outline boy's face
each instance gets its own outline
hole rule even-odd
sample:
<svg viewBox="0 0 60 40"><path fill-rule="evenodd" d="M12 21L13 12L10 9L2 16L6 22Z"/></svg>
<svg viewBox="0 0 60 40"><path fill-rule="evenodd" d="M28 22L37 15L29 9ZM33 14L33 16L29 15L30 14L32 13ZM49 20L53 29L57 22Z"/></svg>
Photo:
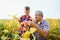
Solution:
<svg viewBox="0 0 60 40"><path fill-rule="evenodd" d="M26 15L29 15L30 11L31 10L26 10L24 11Z"/></svg>

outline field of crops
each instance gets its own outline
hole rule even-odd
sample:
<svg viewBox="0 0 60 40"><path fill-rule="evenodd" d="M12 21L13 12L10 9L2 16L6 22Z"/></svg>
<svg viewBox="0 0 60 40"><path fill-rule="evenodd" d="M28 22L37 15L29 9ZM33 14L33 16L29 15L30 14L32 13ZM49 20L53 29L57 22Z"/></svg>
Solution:
<svg viewBox="0 0 60 40"><path fill-rule="evenodd" d="M6 19L1 19L0 22L0 40L19 40L20 39L18 29L19 31L19 26L20 26L18 21L19 20L15 19L10 20L12 19L8 19L4 20ZM46 21L48 21L50 25L50 29L47 40L60 40L60 19L46 19Z"/></svg>

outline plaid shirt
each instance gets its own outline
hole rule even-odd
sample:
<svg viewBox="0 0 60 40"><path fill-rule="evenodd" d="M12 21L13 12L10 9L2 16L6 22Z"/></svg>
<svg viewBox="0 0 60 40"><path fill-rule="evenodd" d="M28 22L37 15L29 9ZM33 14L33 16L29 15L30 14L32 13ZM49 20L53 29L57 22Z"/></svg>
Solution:
<svg viewBox="0 0 60 40"><path fill-rule="evenodd" d="M30 16L23 15L22 18L21 16L19 22L28 21L32 21L32 20Z"/></svg>
<svg viewBox="0 0 60 40"><path fill-rule="evenodd" d="M29 16L24 15L21 17L20 18L19 22L28 21L32 21L31 17ZM24 32L24 24L20 26L19 31L20 35Z"/></svg>

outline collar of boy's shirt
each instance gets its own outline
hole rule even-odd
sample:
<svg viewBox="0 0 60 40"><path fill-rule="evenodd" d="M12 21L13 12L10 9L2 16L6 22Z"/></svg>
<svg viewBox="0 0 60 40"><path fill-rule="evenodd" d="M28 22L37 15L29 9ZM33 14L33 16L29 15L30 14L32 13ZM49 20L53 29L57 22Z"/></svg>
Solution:
<svg viewBox="0 0 60 40"><path fill-rule="evenodd" d="M30 17L30 15L26 16L28 15L23 15L26 17Z"/></svg>

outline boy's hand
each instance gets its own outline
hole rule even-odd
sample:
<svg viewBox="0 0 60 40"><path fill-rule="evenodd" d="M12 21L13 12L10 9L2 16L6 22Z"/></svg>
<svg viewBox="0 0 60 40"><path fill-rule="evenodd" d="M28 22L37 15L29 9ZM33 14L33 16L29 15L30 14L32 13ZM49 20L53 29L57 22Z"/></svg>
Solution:
<svg viewBox="0 0 60 40"><path fill-rule="evenodd" d="M24 24L24 26L29 26L27 25L32 26L33 26L34 23L31 21L25 21L20 24Z"/></svg>
<svg viewBox="0 0 60 40"><path fill-rule="evenodd" d="M23 25L24 23L24 26L28 31L29 29L28 25L34 27L33 25L35 24L31 21L25 21L20 24Z"/></svg>
<svg viewBox="0 0 60 40"><path fill-rule="evenodd" d="M20 24L25 26L24 27L27 29L25 30L29 30L29 29L27 21L25 21Z"/></svg>

